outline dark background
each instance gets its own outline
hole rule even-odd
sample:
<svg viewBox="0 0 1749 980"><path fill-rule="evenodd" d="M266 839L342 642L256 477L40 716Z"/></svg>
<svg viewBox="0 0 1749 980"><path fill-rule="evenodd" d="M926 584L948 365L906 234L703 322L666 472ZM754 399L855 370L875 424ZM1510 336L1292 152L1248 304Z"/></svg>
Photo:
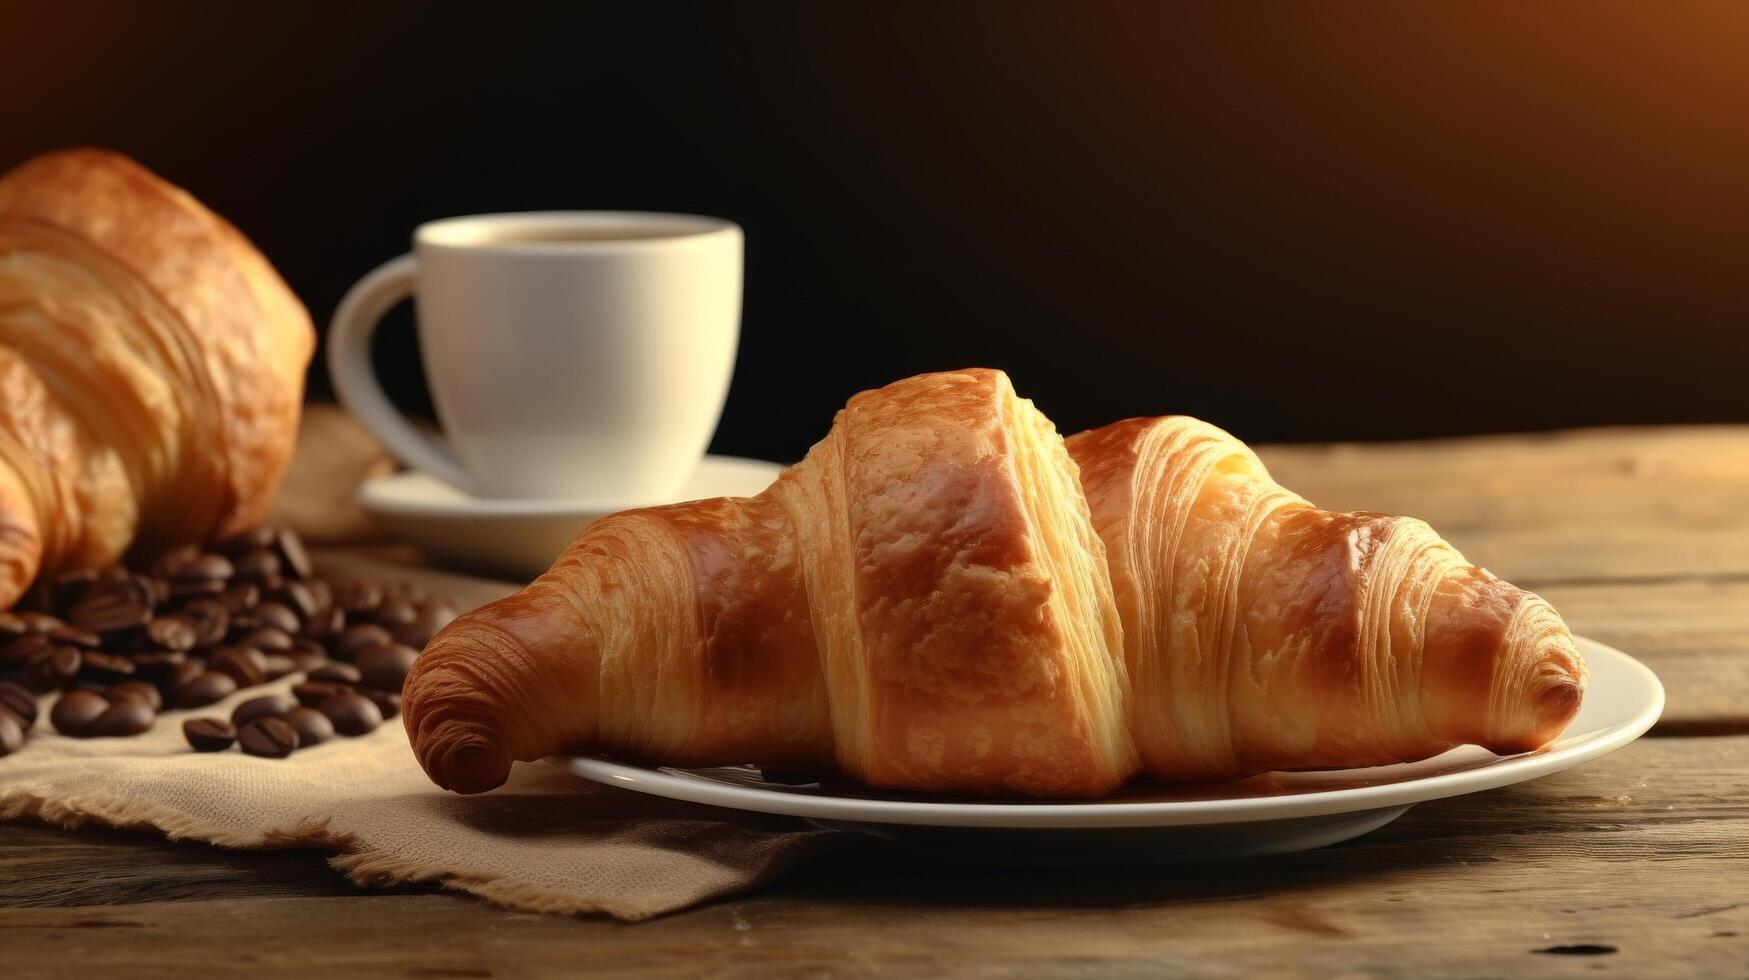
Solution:
<svg viewBox="0 0 1749 980"><path fill-rule="evenodd" d="M539 208L637 208L717 213L748 231L746 306L739 367L715 449L782 459L799 457L850 393L920 371L976 364L1000 366L1068 432L1134 413L1194 412L1252 439L1380 438L1618 423L1749 420L1749 6L1720 4L773 5L505 5L53 3L4 5L0 167L69 143L112 145L187 187L254 237L324 325L348 284L401 250L416 222L449 214ZM393 391L416 409L423 401L409 318L403 314L378 349ZM311 391L329 392L320 358Z"/></svg>

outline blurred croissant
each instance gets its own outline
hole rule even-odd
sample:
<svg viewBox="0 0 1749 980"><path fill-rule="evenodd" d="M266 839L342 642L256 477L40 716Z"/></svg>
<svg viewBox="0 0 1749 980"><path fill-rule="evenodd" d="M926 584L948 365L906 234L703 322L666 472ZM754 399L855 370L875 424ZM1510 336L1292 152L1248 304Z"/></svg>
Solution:
<svg viewBox="0 0 1749 980"><path fill-rule="evenodd" d="M228 534L260 521L290 455L314 332L304 309L264 258L237 231L185 193L121 155L87 148L37 157L0 178L0 608L11 605L39 575L110 563L136 544L145 549Z"/></svg>
<svg viewBox="0 0 1749 980"><path fill-rule="evenodd" d="M1000 372L976 370L916 377L852 398L825 439L763 494L627 512L595 523L528 589L456 620L433 640L405 684L404 720L419 761L439 786L470 793L501 785L513 762L576 749L676 766L746 763L844 775L876 787L946 793L1081 798L1105 795L1140 771L1168 780L1228 779L1286 767L1353 766L1423 758L1465 741L1512 753L1552 740L1576 713L1586 675L1568 632L1547 604L1471 566L1417 520L1319 511L1274 484L1250 450L1220 431L1189 419L1130 420L1065 441Z"/></svg>

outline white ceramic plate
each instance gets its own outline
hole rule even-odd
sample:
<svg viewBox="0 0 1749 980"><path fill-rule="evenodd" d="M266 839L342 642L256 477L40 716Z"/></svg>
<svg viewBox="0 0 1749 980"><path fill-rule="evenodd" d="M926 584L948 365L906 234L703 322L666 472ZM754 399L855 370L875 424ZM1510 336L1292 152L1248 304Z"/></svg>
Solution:
<svg viewBox="0 0 1749 980"><path fill-rule="evenodd" d="M1352 838L1387 824L1416 803L1497 788L1555 773L1621 748L1649 729L1662 712L1665 692L1653 673L1627 655L1593 640L1577 639L1592 676L1580 713L1560 739L1535 752L1503 757L1467 745L1422 762L1358 769L1274 773L1217 785L1171 786L1138 782L1106 800L1082 802L984 801L883 793L853 786L770 782L751 766L701 769L648 768L589 756L553 757L551 764L592 780L653 795L742 810L802 817L823 824L887 837L908 846L965 859L1006 863L1049 864L1221 857L1302 850Z"/></svg>
<svg viewBox="0 0 1749 980"><path fill-rule="evenodd" d="M366 481L357 492L360 505L390 533L420 548L430 559L445 565L525 581L544 572L581 529L596 519L628 508L724 496L752 496L767 488L784 467L761 460L708 455L682 488L666 500L617 501L508 499L473 497L428 473L409 471Z"/></svg>

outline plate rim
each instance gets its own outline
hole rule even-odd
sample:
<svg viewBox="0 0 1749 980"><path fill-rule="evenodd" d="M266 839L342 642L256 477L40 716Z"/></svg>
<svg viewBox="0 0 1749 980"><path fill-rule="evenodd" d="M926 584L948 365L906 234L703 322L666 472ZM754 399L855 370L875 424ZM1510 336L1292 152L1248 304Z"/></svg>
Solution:
<svg viewBox="0 0 1749 980"><path fill-rule="evenodd" d="M392 495L386 488L427 481L444 482L436 475L416 469L404 469L393 473L367 478L359 486L354 496L360 507L372 514L441 518L542 517L564 517L607 514L649 505L644 503L622 501L552 498L482 498L469 495L463 501L432 501L414 500ZM774 479L784 468L784 464L762 459L721 454L708 454L701 458L701 466L712 463L769 468Z"/></svg>
<svg viewBox="0 0 1749 980"><path fill-rule="evenodd" d="M1620 665L1639 678L1648 698L1628 720L1561 749L1509 757L1481 768L1416 777L1396 782L1285 795L1206 800L1137 801L1103 800L1054 803L860 799L854 797L794 794L686 777L651 768L584 755L554 755L543 760L549 765L590 781L665 798L750 812L857 823L918 826L1080 830L1104 828L1190 826L1262 822L1368 811L1465 795L1541 778L1607 755L1633 742L1655 724L1665 707L1666 693L1655 673L1630 655L1600 642L1576 635L1588 660L1594 651L1619 660Z"/></svg>

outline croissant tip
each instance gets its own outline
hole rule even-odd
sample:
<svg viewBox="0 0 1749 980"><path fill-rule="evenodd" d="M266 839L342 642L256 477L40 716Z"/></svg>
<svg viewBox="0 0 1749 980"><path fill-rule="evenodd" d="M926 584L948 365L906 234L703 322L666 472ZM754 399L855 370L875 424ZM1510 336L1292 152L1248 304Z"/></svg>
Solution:
<svg viewBox="0 0 1749 980"><path fill-rule="evenodd" d="M506 782L513 761L498 747L483 741L471 740L449 747L427 765L427 770L435 781L445 788L461 794L475 794L495 789Z"/></svg>
<svg viewBox="0 0 1749 980"><path fill-rule="evenodd" d="M1533 696L1533 711L1541 729L1540 734L1544 743L1554 740L1565 730L1579 712L1589 680L1589 672L1569 633L1563 629L1555 634L1552 641L1544 643L1539 685Z"/></svg>
<svg viewBox="0 0 1749 980"><path fill-rule="evenodd" d="M1508 755L1538 750L1559 738L1576 716L1583 701L1587 678L1581 662L1560 665L1558 669L1547 669L1537 686L1527 692L1522 711L1517 715L1522 721L1511 730L1498 732L1487 747L1498 754Z"/></svg>
<svg viewBox="0 0 1749 980"><path fill-rule="evenodd" d="M1577 677L1564 677L1559 681L1545 688L1541 696L1541 704L1546 714L1568 718L1578 710L1585 691L1585 684Z"/></svg>
<svg viewBox="0 0 1749 980"><path fill-rule="evenodd" d="M1584 684L1576 678L1565 677L1543 688L1537 695L1535 710L1545 736L1544 742L1551 741L1562 733L1576 715L1583 700Z"/></svg>

